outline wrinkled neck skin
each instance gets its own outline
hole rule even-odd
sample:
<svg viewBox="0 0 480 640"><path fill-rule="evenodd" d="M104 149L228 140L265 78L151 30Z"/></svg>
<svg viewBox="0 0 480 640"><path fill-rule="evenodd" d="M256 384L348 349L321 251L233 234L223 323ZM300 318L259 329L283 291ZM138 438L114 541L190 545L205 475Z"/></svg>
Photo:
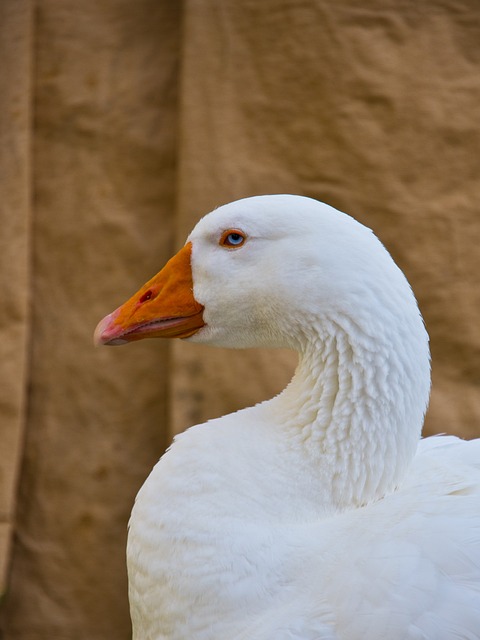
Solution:
<svg viewBox="0 0 480 640"><path fill-rule="evenodd" d="M298 472L306 465L305 474L316 487L318 506L324 514L363 505L379 499L396 488L406 474L415 454L423 423L430 387L428 338L416 306L411 316L377 318L375 325L370 317L363 322L343 315L322 322L320 330L311 330L296 347L300 354L299 364L292 381L279 396L257 407L259 414L266 412L265 419L284 435L280 437L290 460L298 459ZM303 326L320 326L314 321Z"/></svg>

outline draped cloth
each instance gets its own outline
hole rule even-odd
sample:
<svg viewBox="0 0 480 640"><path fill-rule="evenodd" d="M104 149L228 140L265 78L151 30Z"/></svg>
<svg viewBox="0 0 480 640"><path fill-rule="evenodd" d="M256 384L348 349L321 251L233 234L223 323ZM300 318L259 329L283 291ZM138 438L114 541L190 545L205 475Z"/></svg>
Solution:
<svg viewBox="0 0 480 640"><path fill-rule="evenodd" d="M119 349L93 349L91 337L95 324L163 266L201 215L224 202L254 194L287 192L313 196L351 214L375 230L412 283L430 334L433 359L433 393L424 433L447 432L472 437L480 435L479 224L480 180L478 110L480 99L480 4L472 0L383 1L257 0L1 0L0 5L0 301L0 443L0 580L3 599L0 627L5 640L126 639L130 637L124 553L128 516L137 490L174 435L186 427L274 395L287 383L295 364L295 355L281 351L232 352L179 342L145 341Z"/></svg>

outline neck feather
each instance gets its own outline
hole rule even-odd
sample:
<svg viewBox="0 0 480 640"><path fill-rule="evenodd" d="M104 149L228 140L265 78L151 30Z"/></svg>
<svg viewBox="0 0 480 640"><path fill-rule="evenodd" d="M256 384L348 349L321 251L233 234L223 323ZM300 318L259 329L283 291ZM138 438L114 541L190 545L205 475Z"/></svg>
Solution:
<svg viewBox="0 0 480 640"><path fill-rule="evenodd" d="M300 460L308 460L317 478L320 500L324 509L343 509L377 500L394 489L405 475L414 456L420 435L430 387L428 338L416 305L414 313L387 323L360 323L345 316L322 322L322 330L305 337L300 353L300 361L292 381L282 394L268 403L278 427L286 432L284 439L291 451L297 451Z"/></svg>

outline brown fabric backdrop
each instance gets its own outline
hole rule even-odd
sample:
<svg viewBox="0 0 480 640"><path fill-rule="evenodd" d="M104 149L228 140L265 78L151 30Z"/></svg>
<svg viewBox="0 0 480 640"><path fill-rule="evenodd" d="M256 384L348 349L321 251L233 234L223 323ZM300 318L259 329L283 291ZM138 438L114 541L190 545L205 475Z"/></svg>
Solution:
<svg viewBox="0 0 480 640"><path fill-rule="evenodd" d="M134 495L173 434L194 423L262 399L280 390L290 376L296 359L287 352L234 352L151 340L121 349L92 349L91 336L95 324L162 266L201 214L231 199L259 193L294 192L323 199L373 227L409 278L419 300L432 341L434 389L425 432L453 432L469 438L480 434L480 254L480 177L478 109L480 102L480 6L476 0L376 0L332 2L325 0L186 0L183 4L170 0L0 0L0 215L1 223L0 408L2 412L0 474L0 574L5 593L0 627L4 640L120 640L130 638L124 554L127 521Z"/></svg>

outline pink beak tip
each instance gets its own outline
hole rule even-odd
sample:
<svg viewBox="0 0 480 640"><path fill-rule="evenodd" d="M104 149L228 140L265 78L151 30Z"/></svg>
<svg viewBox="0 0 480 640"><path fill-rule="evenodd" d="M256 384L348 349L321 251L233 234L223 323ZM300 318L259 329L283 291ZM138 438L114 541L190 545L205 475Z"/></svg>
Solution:
<svg viewBox="0 0 480 640"><path fill-rule="evenodd" d="M114 321L118 314L118 309L106 316L99 322L94 332L93 342L95 346L108 345L117 345L126 344L127 340L117 337L120 332L121 334L121 328L114 325Z"/></svg>

